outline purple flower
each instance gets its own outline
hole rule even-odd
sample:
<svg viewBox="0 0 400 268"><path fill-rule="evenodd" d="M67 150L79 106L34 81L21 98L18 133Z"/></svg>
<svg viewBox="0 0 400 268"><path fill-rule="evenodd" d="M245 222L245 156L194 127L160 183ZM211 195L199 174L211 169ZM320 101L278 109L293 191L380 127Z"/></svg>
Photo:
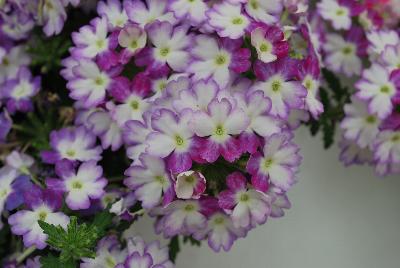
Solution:
<svg viewBox="0 0 400 268"><path fill-rule="evenodd" d="M362 6L354 0L323 0L317 4L319 14L325 19L330 21L334 29L338 30L342 29L347 30L351 27L351 17L356 16L362 12Z"/></svg>
<svg viewBox="0 0 400 268"><path fill-rule="evenodd" d="M269 189L269 190L267 194L272 198L271 206L271 210L270 217L276 218L284 216L284 209L289 209L291 208L291 204L285 193L276 193L275 194L274 189Z"/></svg>
<svg viewBox="0 0 400 268"><path fill-rule="evenodd" d="M127 22L128 21L128 17L125 11L126 10L122 8L122 5L120 1L116 0L107 0L107 3L102 1L98 3L97 10L98 14L101 16L106 18L111 28L123 27Z"/></svg>
<svg viewBox="0 0 400 268"><path fill-rule="evenodd" d="M76 76L67 83L67 87L70 91L70 98L77 100L81 100L85 108L89 108L94 107L104 102L106 96L106 92L111 84L111 78L109 74L101 70L100 69L95 62L87 59L81 59L78 66L73 67L73 73Z"/></svg>
<svg viewBox="0 0 400 268"><path fill-rule="evenodd" d="M275 134L266 140L262 153L257 152L251 156L247 164L247 170L252 176L252 183L255 187L257 189L264 192L268 189L270 182L278 188L287 191L295 181L295 174L301 161L301 157L299 154L299 147L290 141L291 138L284 134Z"/></svg>
<svg viewBox="0 0 400 268"><path fill-rule="evenodd" d="M131 21L138 24L143 28L148 24L157 21L163 22L166 21L174 24L176 20L172 12L167 11L168 1L162 0L147 0L143 2L139 0L124 0L123 5L126 11L128 16Z"/></svg>
<svg viewBox="0 0 400 268"><path fill-rule="evenodd" d="M4 87L4 91L3 93L4 97L8 98L7 105L7 110L11 113L18 111L26 112L32 109L30 98L37 94L39 90L41 79L39 76L32 78L32 75L28 68L22 67L19 71L15 79L12 79L5 82Z"/></svg>
<svg viewBox="0 0 400 268"><path fill-rule="evenodd" d="M222 99L221 101L213 100L208 106L207 111L199 111L195 112L190 123L192 129L197 136L202 137L199 141L198 150L200 157L211 163L216 161L221 154L227 161L232 162L238 158L241 153L241 149L237 139L232 136L241 134L246 129L249 124L249 119L241 109L233 106L227 99Z"/></svg>
<svg viewBox="0 0 400 268"><path fill-rule="evenodd" d="M60 33L63 27L65 21L67 17L65 9L63 4L61 0L53 0L51 1L46 1L42 9L43 22L44 24L43 30L47 36L49 36Z"/></svg>
<svg viewBox="0 0 400 268"><path fill-rule="evenodd" d="M175 183L175 188L176 196L181 199L199 199L206 189L206 180L204 176L199 172L190 170L190 171L183 172L177 175Z"/></svg>
<svg viewBox="0 0 400 268"><path fill-rule="evenodd" d="M157 22L157 21L146 27L146 29L150 41L154 47L147 48L141 51L137 56L135 63L140 66L150 65L150 68L156 69L165 64L172 68L175 71L183 71L187 68L189 61L189 54L188 49L192 42L192 34L188 34L188 26L179 26L174 28L172 24L168 22Z"/></svg>
<svg viewBox="0 0 400 268"><path fill-rule="evenodd" d="M239 172L234 172L227 177L226 180L227 190L221 192L218 196L219 207L231 211L231 217L235 227L249 228L257 224L264 224L271 210L271 198L264 193L253 189L249 189L246 184L247 184L246 178Z"/></svg>
<svg viewBox="0 0 400 268"><path fill-rule="evenodd" d="M81 126L76 128L65 128L58 131L52 131L50 135L50 144L53 150L51 151L43 151L41 154L43 161L47 163L55 163L58 161L65 159L71 161L79 161L83 162L93 160L97 161L101 159L101 154L102 150L100 146L96 146L96 137L89 131L85 127Z"/></svg>
<svg viewBox="0 0 400 268"><path fill-rule="evenodd" d="M248 1L244 1L246 2L245 9L248 15L258 22L262 22L266 24L270 24L270 25L278 22L279 20L279 16L283 9L282 1L268 0L252 0Z"/></svg>
<svg viewBox="0 0 400 268"><path fill-rule="evenodd" d="M37 187L33 187L32 189L24 194L25 202L28 210L21 210L10 216L8 222L11 226L11 230L14 234L23 236L23 240L25 247L35 246L39 249L42 249L46 247L46 243L47 235L43 233L43 231L39 225L38 220L44 221L50 224L60 225L64 228L66 228L69 222L69 218L61 212L55 212L60 209L62 204L62 199L60 194L51 190L43 190Z"/></svg>
<svg viewBox="0 0 400 268"><path fill-rule="evenodd" d="M21 45L17 46L14 46L10 49L7 52L3 57L2 61L0 61L0 83L2 83L7 79L12 79L16 77L19 71L21 66L24 66L29 64L31 60L30 59L30 58L25 51L25 48Z"/></svg>
<svg viewBox="0 0 400 268"><path fill-rule="evenodd" d="M164 161L160 158L147 154L143 154L139 157L142 165L132 165L124 174L129 177L124 180L124 184L135 192L135 197L142 202L142 206L147 209L157 206L161 201L165 204L169 203L173 197L173 188L170 176L166 169Z"/></svg>
<svg viewBox="0 0 400 268"><path fill-rule="evenodd" d="M237 238L246 236L247 230L243 228L239 227L235 227L231 218L225 213L219 211L210 216L207 222L207 227L203 229L199 230L193 235L197 240L208 239L208 244L215 252L219 252L222 249L226 251L230 250L234 242Z"/></svg>
<svg viewBox="0 0 400 268"><path fill-rule="evenodd" d="M217 3L218 4L213 5L212 9L206 12L207 17L209 18L208 22L217 32L220 37L228 37L231 39L237 39L243 36L245 32L245 29L249 26L250 22L249 18L242 12L241 5L237 5L231 4L227 2Z"/></svg>
<svg viewBox="0 0 400 268"><path fill-rule="evenodd" d="M102 177L103 173L102 167L97 165L95 161L89 161L81 164L76 172L74 170L64 171L61 179L51 179L53 178L46 179L47 186L51 189L67 193L66 198L66 203L70 209L75 210L84 209L88 209L91 203L89 199L100 199L104 193L104 188L108 181Z"/></svg>
<svg viewBox="0 0 400 268"><path fill-rule="evenodd" d="M205 14L208 9L208 7L204 0L196 0L192 1L182 0L172 0L169 4L169 8L174 14L177 19L182 20L187 19L191 25L199 25L206 20L206 16Z"/></svg>
<svg viewBox="0 0 400 268"><path fill-rule="evenodd" d="M255 74L260 81L255 82L251 89L252 90L259 90L263 91L265 96L270 98L272 102L272 105L270 113L283 119L287 119L291 109L302 108L304 107L304 99L307 94L307 90L297 81L293 81L294 75L294 64L296 63L289 59L285 59L267 64L257 61L254 68Z"/></svg>
<svg viewBox="0 0 400 268"><path fill-rule="evenodd" d="M193 132L189 127L189 122L191 119L191 113L182 113L179 118L174 112L166 109L162 109L159 114L152 117L152 127L154 131L147 136L146 142L148 146L146 150L149 154L164 158L168 156L167 167L174 173L178 173L189 170L192 165L191 154L193 150Z"/></svg>
<svg viewBox="0 0 400 268"><path fill-rule="evenodd" d="M6 110L2 111L4 112L0 112L0 142L1 142L5 141L8 134L11 129L12 125L12 120Z"/></svg>
<svg viewBox="0 0 400 268"><path fill-rule="evenodd" d="M262 26L254 29L251 33L251 41L252 45L257 49L258 59L265 63L268 63L287 56L289 51L289 46L288 42L284 39L284 34L280 28L275 26Z"/></svg>
<svg viewBox="0 0 400 268"><path fill-rule="evenodd" d="M204 35L198 35L195 39L195 44L191 51L191 54L193 58L193 62L189 66L187 72L192 73L195 81L212 78L222 89L229 84L231 73L242 73L248 70L251 64L249 60L250 56L250 51L245 48L241 48L242 44L242 40L240 39L235 40L227 39L217 39Z"/></svg>
<svg viewBox="0 0 400 268"><path fill-rule="evenodd" d="M140 121L135 120L127 121L123 129L123 138L126 145L128 146L127 151L127 156L135 162L138 161L140 154L145 153L147 147L146 140L147 135L152 131L150 127L150 114L144 114L144 123Z"/></svg>

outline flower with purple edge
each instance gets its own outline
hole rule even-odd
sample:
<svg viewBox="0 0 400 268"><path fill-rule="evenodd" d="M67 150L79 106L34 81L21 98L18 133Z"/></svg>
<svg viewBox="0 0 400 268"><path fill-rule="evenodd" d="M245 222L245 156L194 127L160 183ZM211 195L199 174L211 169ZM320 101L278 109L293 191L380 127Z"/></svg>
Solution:
<svg viewBox="0 0 400 268"><path fill-rule="evenodd" d="M246 114L250 120L250 123L245 131L240 135L239 139L245 152L254 153L260 145L260 139L256 136L258 135L262 137L268 137L276 133L280 133L283 127L283 121L270 115L269 113L271 109L271 100L265 96L263 91L259 90L245 93L236 93L237 104Z"/></svg>
<svg viewBox="0 0 400 268"><path fill-rule="evenodd" d="M225 213L221 211L217 211L208 218L207 223L207 227L194 233L192 236L198 240L208 239L208 244L215 252L219 252L222 248L225 251L229 251L231 248L235 240L240 237L244 237L247 233L246 229L239 227L235 227L231 218Z"/></svg>
<svg viewBox="0 0 400 268"><path fill-rule="evenodd" d="M167 247L161 247L159 241L154 241L150 243L146 244L141 237L135 236L127 239L127 257L125 260L124 264L121 264L115 267L118 268L172 268L174 267L173 263L169 260L168 249Z"/></svg>
<svg viewBox="0 0 400 268"><path fill-rule="evenodd" d="M66 228L69 222L69 218L62 212L56 212L61 208L62 202L62 198L60 193L47 189L43 190L33 185L32 189L24 194L25 202L27 209L19 211L9 217L8 222L10 224L12 233L23 236L23 240L25 247L35 246L39 249L42 249L46 247L46 242L47 236L39 226L38 221L41 220L49 224L60 225L64 228Z"/></svg>
<svg viewBox="0 0 400 268"><path fill-rule="evenodd" d="M299 147L292 142L291 138L288 134L285 133L281 134L275 134L265 141L265 144L262 153L258 152L250 156L246 169L252 176L252 183L256 189L265 192L268 188L270 183L283 191L287 191L295 181L295 175L302 159L299 153Z"/></svg>
<svg viewBox="0 0 400 268"><path fill-rule="evenodd" d="M373 154L370 148L371 147L360 148L362 147L358 146L354 141L351 141L347 140L343 137L339 143L339 146L341 150L339 158L344 164L346 166L348 166L354 164L366 164L364 163L372 164L373 160Z"/></svg>
<svg viewBox="0 0 400 268"><path fill-rule="evenodd" d="M72 33L72 38L76 47L76 48L72 50L72 55L77 58L83 57L88 58L93 58L109 50L111 44L110 40L107 36L108 32L107 19L105 18L96 18L91 21L91 25L86 25L80 28L78 32Z"/></svg>
<svg viewBox="0 0 400 268"><path fill-rule="evenodd" d="M168 156L167 167L174 173L178 173L189 170L192 165L191 155L193 150L193 139L194 133L189 127L189 122L191 119L192 114L189 112L182 112L179 117L172 111L165 109L161 109L158 114L152 116L152 127L154 131L147 136L146 141L148 145L146 152L152 155L164 158Z"/></svg>
<svg viewBox="0 0 400 268"><path fill-rule="evenodd" d="M24 66L29 64L31 60L30 58L25 51L25 47L21 45L17 46L14 46L10 49L9 49L0 62L0 83L4 82L7 79L11 79L16 77L21 66Z"/></svg>
<svg viewBox="0 0 400 268"><path fill-rule="evenodd" d="M398 165L400 164L400 131L383 130L385 131L380 132L377 137L373 145L374 159L380 163L386 163Z"/></svg>
<svg viewBox="0 0 400 268"><path fill-rule="evenodd" d="M201 213L202 209L201 201L197 200L175 200L168 205L165 209L166 214L163 219L163 230L164 234L168 237L172 237L179 234L191 234L206 227L207 223L206 217Z"/></svg>
<svg viewBox="0 0 400 268"><path fill-rule="evenodd" d="M242 12L242 5L237 5L231 4L225 1L225 2L215 4L211 9L206 12L208 18L208 22L217 32L220 37L227 37L231 39L237 39L243 36L245 32L245 29L249 26L250 22L249 18Z"/></svg>
<svg viewBox="0 0 400 268"><path fill-rule="evenodd" d="M287 56L289 51L289 46L288 42L284 39L284 34L279 27L273 26L262 26L254 29L251 33L251 41L252 45L256 48L259 60L263 62L268 63Z"/></svg>
<svg viewBox="0 0 400 268"><path fill-rule="evenodd" d="M383 51L385 50L386 46L391 46L396 45L399 43L400 39L399 35L396 31L392 30L375 30L367 33L366 35L369 42L368 48L368 52L372 58L373 59L376 57L380 56Z"/></svg>
<svg viewBox="0 0 400 268"><path fill-rule="evenodd" d="M246 129L250 122L249 119L241 109L232 105L227 99L223 98L221 101L213 100L208 106L207 111L198 111L194 113L190 123L191 127L196 135L201 138L198 145L198 151L201 158L211 163L216 161L221 154L227 161L232 162L238 158L241 154L240 142L233 136L241 134Z"/></svg>
<svg viewBox="0 0 400 268"><path fill-rule="evenodd" d="M25 174L30 174L29 169L34 163L34 159L30 156L28 155L14 150L6 157L6 161L7 165Z"/></svg>
<svg viewBox="0 0 400 268"><path fill-rule="evenodd" d="M45 0L43 5L42 12L43 21L44 25L43 30L47 36L49 36L60 33L62 29L67 16L64 6L61 0Z"/></svg>
<svg viewBox="0 0 400 268"><path fill-rule="evenodd" d="M396 44L398 45L390 45L386 46L380 56L380 62L391 71L395 70L400 68L400 44Z"/></svg>
<svg viewBox="0 0 400 268"><path fill-rule="evenodd" d="M70 91L70 98L77 100L82 100L83 106L86 108L90 108L98 105L102 103L106 96L106 92L109 88L111 84L112 79L109 74L101 70L96 63L90 60L86 59L81 59L78 66L73 67L73 72L76 76L67 83L67 87Z"/></svg>
<svg viewBox="0 0 400 268"><path fill-rule="evenodd" d="M391 72L390 72L384 67L378 63L374 63L370 68L364 70L362 74L362 78L355 85L356 89L358 89L356 96L363 100L368 101L368 106L369 112L373 114L377 114L379 118L383 119L390 115L393 108L392 99L400 89L400 69L397 69Z"/></svg>
<svg viewBox="0 0 400 268"><path fill-rule="evenodd" d="M172 12L168 11L168 1L162 0L148 0L144 1L138 0L124 0L123 3L124 8L126 11L128 16L131 21L138 24L143 28L148 24L155 22L153 21L158 21L162 22L166 21L174 24L176 20Z"/></svg>
<svg viewBox="0 0 400 268"><path fill-rule="evenodd" d="M106 18L108 22L112 29L113 28L123 27L128 21L128 17L125 10L122 6L121 2L118 0L107 0L107 2L100 1L97 6L97 11L99 15Z"/></svg>
<svg viewBox="0 0 400 268"><path fill-rule="evenodd" d="M226 177L226 184L228 189L221 192L218 196L218 202L220 207L231 212L231 217L235 227L249 228L257 224L264 224L271 210L271 198L262 192L248 187L246 178L239 172L235 172Z"/></svg>
<svg viewBox="0 0 400 268"><path fill-rule="evenodd" d="M41 80L39 76L33 78L31 73L29 69L23 66L18 72L16 78L6 81L4 85L4 97L8 98L7 103L7 110L11 113L18 111L26 112L32 109L32 105L30 99L32 97L39 91Z"/></svg>
<svg viewBox="0 0 400 268"><path fill-rule="evenodd" d="M266 24L273 24L278 22L279 20L279 16L283 9L282 1L270 0L248 0L245 6L245 9L248 15L258 22L262 22Z"/></svg>
<svg viewBox="0 0 400 268"><path fill-rule="evenodd" d="M260 61L256 61L254 69L255 73L259 81L255 82L251 89L252 90L260 90L264 92L265 96L270 98L272 102L271 114L279 117L287 120L287 118L291 109L302 108L304 107L304 99L307 95L307 91L299 81L294 81L294 67L295 63L293 60L285 58L281 60L266 64Z"/></svg>
<svg viewBox="0 0 400 268"><path fill-rule="evenodd" d="M342 122L340 126L344 131L343 135L347 140L351 140L356 142L359 147L364 148L370 146L378 134L381 121L376 114L372 114L368 111L367 104L353 96L351 99L351 104L344 105L344 110L346 115Z"/></svg>
<svg viewBox="0 0 400 268"><path fill-rule="evenodd" d="M97 268L101 267L108 268L108 267L113 268L117 265L124 262L127 255L127 249L121 249L121 246L116 235L110 235L102 238L98 243L96 249L96 258L82 258L82 263L80 264L80 268Z"/></svg>
<svg viewBox="0 0 400 268"><path fill-rule="evenodd" d="M319 91L320 81L320 66L317 59L312 57L308 57L308 58L302 61L299 65L297 69L297 78L307 90L307 95L305 99L305 109L310 112L314 119L317 119L318 117L324 110L323 104L319 101L317 96Z"/></svg>
<svg viewBox="0 0 400 268"><path fill-rule="evenodd" d="M242 73L248 70L251 66L250 57L250 51L246 48L241 48L243 42L241 39L233 40L227 38L225 39L216 39L206 35L198 35L195 39L195 45L191 50L191 54L193 58L193 62L189 66L187 72L192 73L194 81L211 78L222 88L228 85L231 73Z"/></svg>
<svg viewBox="0 0 400 268"><path fill-rule="evenodd" d="M127 121L123 129L123 137L124 141L127 146L127 156L135 162L137 162L141 154L145 152L147 147L146 140L147 136L152 130L150 126L151 122L151 117L150 113L145 113L143 117L143 121L133 120Z"/></svg>
<svg viewBox="0 0 400 268"><path fill-rule="evenodd" d="M107 184L107 180L102 177L103 173L102 167L97 165L95 161L89 161L81 164L75 173L75 170L64 171L61 175L62 179L54 179L50 178L46 179L46 185L51 189L66 193L66 203L70 209L74 210L85 209L89 208L91 203L90 199L99 199L105 193L104 188Z"/></svg>
<svg viewBox="0 0 400 268"><path fill-rule="evenodd" d="M2 142L6 140L6 138L12 127L12 120L7 111L5 110L2 112L0 112L0 142Z"/></svg>
<svg viewBox="0 0 400 268"><path fill-rule="evenodd" d="M175 71L183 71L188 67L190 56L188 50L192 42L192 34L188 33L188 27L184 25L175 27L169 22L161 22L157 21L145 27L150 41L154 47L146 48L141 51L137 56L135 60L135 63L140 66L150 65L150 68L160 68L161 65L167 64Z"/></svg>
<svg viewBox="0 0 400 268"><path fill-rule="evenodd" d="M198 25L207 19L205 14L208 9L208 7L204 0L190 0L192 1L184 0L173 0L169 2L169 8L174 14L176 18L180 20L187 19L188 19L191 24L194 25Z"/></svg>
<svg viewBox="0 0 400 268"><path fill-rule="evenodd" d="M131 56L132 56L141 51L145 47L147 40L147 33L141 28L137 25L133 24L128 24L122 28L118 35L118 44L124 49L121 53L121 60L129 60Z"/></svg>
<svg viewBox="0 0 400 268"><path fill-rule="evenodd" d="M56 131L52 131L50 134L50 144L53 150L49 151L42 151L41 155L44 162L47 163L55 163L58 161L65 159L71 161L79 161L83 162L91 160L97 161L101 159L101 154L102 150L100 146L96 146L96 137L88 130L83 126L75 128L66 128Z"/></svg>
<svg viewBox="0 0 400 268"><path fill-rule="evenodd" d="M177 197L181 199L199 199L206 189L206 180L204 176L200 172L189 170L181 173L176 176L175 185L175 192Z"/></svg>
<svg viewBox="0 0 400 268"><path fill-rule="evenodd" d="M332 24L333 28L337 30L343 29L346 30L350 29L352 22L350 17L356 16L362 12L362 7L354 0L322 0L317 4L318 12L325 20L329 20Z"/></svg>
<svg viewBox="0 0 400 268"><path fill-rule="evenodd" d="M272 199L271 206L271 210L270 217L275 218L276 218L284 216L284 209L289 209L291 208L291 204L285 193L275 193L275 192L272 186L267 193L271 198Z"/></svg>
<svg viewBox="0 0 400 268"><path fill-rule="evenodd" d="M162 204L167 204L172 200L174 192L172 182L169 174L165 166L163 159L147 154L142 154L139 158L141 162L141 165L133 165L125 171L125 175L129 178L124 179L124 184L130 189L134 190L136 198L141 201L144 208L149 209L159 205L162 200Z"/></svg>

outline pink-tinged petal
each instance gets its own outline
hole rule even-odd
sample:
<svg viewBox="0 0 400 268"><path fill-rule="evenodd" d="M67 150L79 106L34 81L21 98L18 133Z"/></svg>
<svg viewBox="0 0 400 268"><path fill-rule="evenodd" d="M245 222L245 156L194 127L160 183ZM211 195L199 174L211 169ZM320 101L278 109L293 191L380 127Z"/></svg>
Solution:
<svg viewBox="0 0 400 268"><path fill-rule="evenodd" d="M219 150L221 155L229 162L233 162L239 158L242 153L242 148L240 144L239 140L231 137L223 144L219 146L220 148Z"/></svg>
<svg viewBox="0 0 400 268"><path fill-rule="evenodd" d="M191 121L190 122L190 126L193 131L200 137L203 137L210 136L213 132L215 128L215 124L214 123L211 119L209 115L204 112L200 111L199 111L195 113Z"/></svg>
<svg viewBox="0 0 400 268"><path fill-rule="evenodd" d="M226 181L226 183L230 190L237 191L242 190L246 188L247 181L243 174L239 172L235 172L227 176Z"/></svg>
<svg viewBox="0 0 400 268"><path fill-rule="evenodd" d="M227 191L222 191L218 196L218 203L221 208L230 210L231 209L236 205L235 194L235 193L229 190L225 190Z"/></svg>
<svg viewBox="0 0 400 268"><path fill-rule="evenodd" d="M260 153L258 152L254 153L256 154L251 155L249 160L248 161L246 166L246 170L252 175L257 175L259 170L261 158L262 158Z"/></svg>
<svg viewBox="0 0 400 268"><path fill-rule="evenodd" d="M246 129L250 122L250 121L246 114L240 109L234 109L229 115L225 122L224 121L224 125L228 133L233 135L237 135L241 133Z"/></svg>
<svg viewBox="0 0 400 268"><path fill-rule="evenodd" d="M218 158L220 154L220 145L217 143L209 139L203 139L201 142L201 147L197 149L199 149L199 153L201 157L202 158L208 162L211 163L215 162ZM229 156L230 156L230 153L228 152L225 153Z"/></svg>
<svg viewBox="0 0 400 268"><path fill-rule="evenodd" d="M189 153L182 153L174 152L174 153L170 155L167 161L167 166L169 170L173 173L180 173L189 170L192 166L192 160Z"/></svg>
<svg viewBox="0 0 400 268"><path fill-rule="evenodd" d="M266 175L260 174L255 174L257 175L253 175L251 179L251 183L254 187L255 189L260 191L262 192L266 192L269 188L269 183L268 178Z"/></svg>
<svg viewBox="0 0 400 268"><path fill-rule="evenodd" d="M272 183L279 188L285 191L287 191L291 186L294 182L294 176L292 171L290 168L279 165L272 165L269 170L269 176Z"/></svg>
<svg viewBox="0 0 400 268"><path fill-rule="evenodd" d="M238 204L234 209L231 216L233 221L234 225L240 227L248 227L250 224L250 211L247 205L243 204Z"/></svg>
<svg viewBox="0 0 400 268"><path fill-rule="evenodd" d="M239 136L239 142L241 145L241 151L243 152L247 152L251 154L254 154L261 145L261 141L259 137L258 136L252 133L245 133L247 132L243 133Z"/></svg>

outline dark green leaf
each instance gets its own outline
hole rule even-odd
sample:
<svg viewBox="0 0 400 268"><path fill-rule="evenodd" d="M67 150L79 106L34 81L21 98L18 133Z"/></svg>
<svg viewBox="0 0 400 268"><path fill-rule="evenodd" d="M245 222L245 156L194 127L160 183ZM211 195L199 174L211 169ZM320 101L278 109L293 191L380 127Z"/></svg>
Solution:
<svg viewBox="0 0 400 268"><path fill-rule="evenodd" d="M169 245L168 243L169 251L169 257L172 262L175 263L177 255L179 252L180 251L179 236L174 236L170 241Z"/></svg>
<svg viewBox="0 0 400 268"><path fill-rule="evenodd" d="M199 241L195 239L191 236L185 236L183 239L183 243L185 244L189 242L191 242L189 243L193 246L199 246L201 245L201 241Z"/></svg>

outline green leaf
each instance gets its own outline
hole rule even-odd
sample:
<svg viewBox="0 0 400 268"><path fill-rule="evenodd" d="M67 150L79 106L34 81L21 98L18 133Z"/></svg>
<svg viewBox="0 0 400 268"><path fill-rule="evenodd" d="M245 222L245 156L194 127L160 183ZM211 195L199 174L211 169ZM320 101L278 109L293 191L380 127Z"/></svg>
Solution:
<svg viewBox="0 0 400 268"><path fill-rule="evenodd" d="M40 257L40 262L42 266L40 267L45 268L61 268L59 267L66 268L75 268L76 266L76 262L72 260L70 260L66 262L60 263L60 262L59 258L51 254L47 255L49 256L44 256Z"/></svg>
<svg viewBox="0 0 400 268"><path fill-rule="evenodd" d="M191 236L184 236L183 241L184 244L188 243L189 241L191 245L194 246L199 246L201 245L201 241L199 241L195 239Z"/></svg>
<svg viewBox="0 0 400 268"><path fill-rule="evenodd" d="M169 251L169 257L172 262L175 263L176 259L177 256L180 251L179 236L174 236L170 241L169 245L168 243Z"/></svg>
<svg viewBox="0 0 400 268"><path fill-rule="evenodd" d="M99 238L101 238L105 233L106 228L111 224L112 215L107 211L97 214L92 224L83 223L79 225L75 216L71 216L69 224L65 230L60 225L56 226L43 221L39 221L40 226L48 237L46 242L51 246L59 251L60 251L59 261L63 263L73 260L78 260L84 257L93 258L96 256L94 249Z"/></svg>

